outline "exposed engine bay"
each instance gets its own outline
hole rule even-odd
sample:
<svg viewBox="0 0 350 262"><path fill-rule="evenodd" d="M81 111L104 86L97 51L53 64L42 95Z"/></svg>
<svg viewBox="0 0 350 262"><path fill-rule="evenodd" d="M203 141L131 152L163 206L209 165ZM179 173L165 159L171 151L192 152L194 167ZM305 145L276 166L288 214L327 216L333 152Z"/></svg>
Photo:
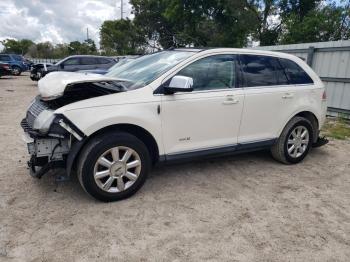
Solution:
<svg viewBox="0 0 350 262"><path fill-rule="evenodd" d="M107 82L105 81L103 82L93 82L79 83L69 84L66 88L62 96L55 99L43 101L47 106L49 108L55 110L63 106L79 101L100 96L107 95L115 93L127 91L127 87L119 81L111 81Z"/></svg>

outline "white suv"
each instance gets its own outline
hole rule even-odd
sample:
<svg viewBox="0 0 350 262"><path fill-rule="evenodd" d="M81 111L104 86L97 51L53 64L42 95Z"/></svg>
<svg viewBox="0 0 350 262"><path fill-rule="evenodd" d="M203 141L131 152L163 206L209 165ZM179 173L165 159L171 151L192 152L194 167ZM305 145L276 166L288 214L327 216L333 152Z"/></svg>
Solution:
<svg viewBox="0 0 350 262"><path fill-rule="evenodd" d="M28 163L33 176L40 177L52 168L61 167L66 169L66 177L70 176L71 170L76 170L82 187L92 196L103 201L119 200L134 194L144 183L151 166L158 162L184 160L264 149L270 149L274 158L283 163L293 164L301 161L313 145L321 145L327 142L319 138L319 131L325 120L326 108L325 88L318 76L300 59L292 55L264 51L222 48L206 50L198 49L174 49L143 56L116 68L105 76L63 72L51 73L38 82L40 95L29 106L26 117L21 121L31 159Z"/></svg>

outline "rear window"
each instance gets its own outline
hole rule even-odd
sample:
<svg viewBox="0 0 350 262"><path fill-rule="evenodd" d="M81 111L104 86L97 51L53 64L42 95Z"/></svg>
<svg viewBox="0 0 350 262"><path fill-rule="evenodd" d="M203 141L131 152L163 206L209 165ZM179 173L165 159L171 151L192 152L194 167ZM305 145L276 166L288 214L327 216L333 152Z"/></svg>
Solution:
<svg viewBox="0 0 350 262"><path fill-rule="evenodd" d="M284 85L288 84L288 80L284 71L278 60L278 58L266 56L252 55L240 55L240 62L242 70L243 76L243 80L241 84L244 87L268 86L279 85Z"/></svg>
<svg viewBox="0 0 350 262"><path fill-rule="evenodd" d="M286 59L280 59L280 62L284 69L290 83L293 84L311 84L314 82L313 81L309 75L296 63L293 61Z"/></svg>

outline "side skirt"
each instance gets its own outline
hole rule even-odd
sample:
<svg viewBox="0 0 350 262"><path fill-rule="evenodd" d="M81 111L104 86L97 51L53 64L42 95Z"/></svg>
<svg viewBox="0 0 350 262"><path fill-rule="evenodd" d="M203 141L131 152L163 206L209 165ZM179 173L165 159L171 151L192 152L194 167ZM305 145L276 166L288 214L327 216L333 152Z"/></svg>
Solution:
<svg viewBox="0 0 350 262"><path fill-rule="evenodd" d="M164 163L169 163L184 162L208 158L233 155L243 153L268 149L277 141L277 137L276 139L272 139L254 142L245 143L241 143L234 145L225 146L193 151L189 151L181 153L163 155L159 157L159 162Z"/></svg>

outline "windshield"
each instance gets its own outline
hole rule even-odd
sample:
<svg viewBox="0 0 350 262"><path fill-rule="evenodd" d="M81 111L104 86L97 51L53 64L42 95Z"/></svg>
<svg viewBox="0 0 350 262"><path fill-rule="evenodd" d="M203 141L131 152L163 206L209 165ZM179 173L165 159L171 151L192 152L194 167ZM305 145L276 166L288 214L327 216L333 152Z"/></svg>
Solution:
<svg viewBox="0 0 350 262"><path fill-rule="evenodd" d="M106 76L116 78L128 82L127 86L129 90L139 88L144 86L148 84L157 78L163 73L167 71L182 61L191 56L196 52L193 51L163 51L157 53L146 55L128 62L115 68L107 73Z"/></svg>

